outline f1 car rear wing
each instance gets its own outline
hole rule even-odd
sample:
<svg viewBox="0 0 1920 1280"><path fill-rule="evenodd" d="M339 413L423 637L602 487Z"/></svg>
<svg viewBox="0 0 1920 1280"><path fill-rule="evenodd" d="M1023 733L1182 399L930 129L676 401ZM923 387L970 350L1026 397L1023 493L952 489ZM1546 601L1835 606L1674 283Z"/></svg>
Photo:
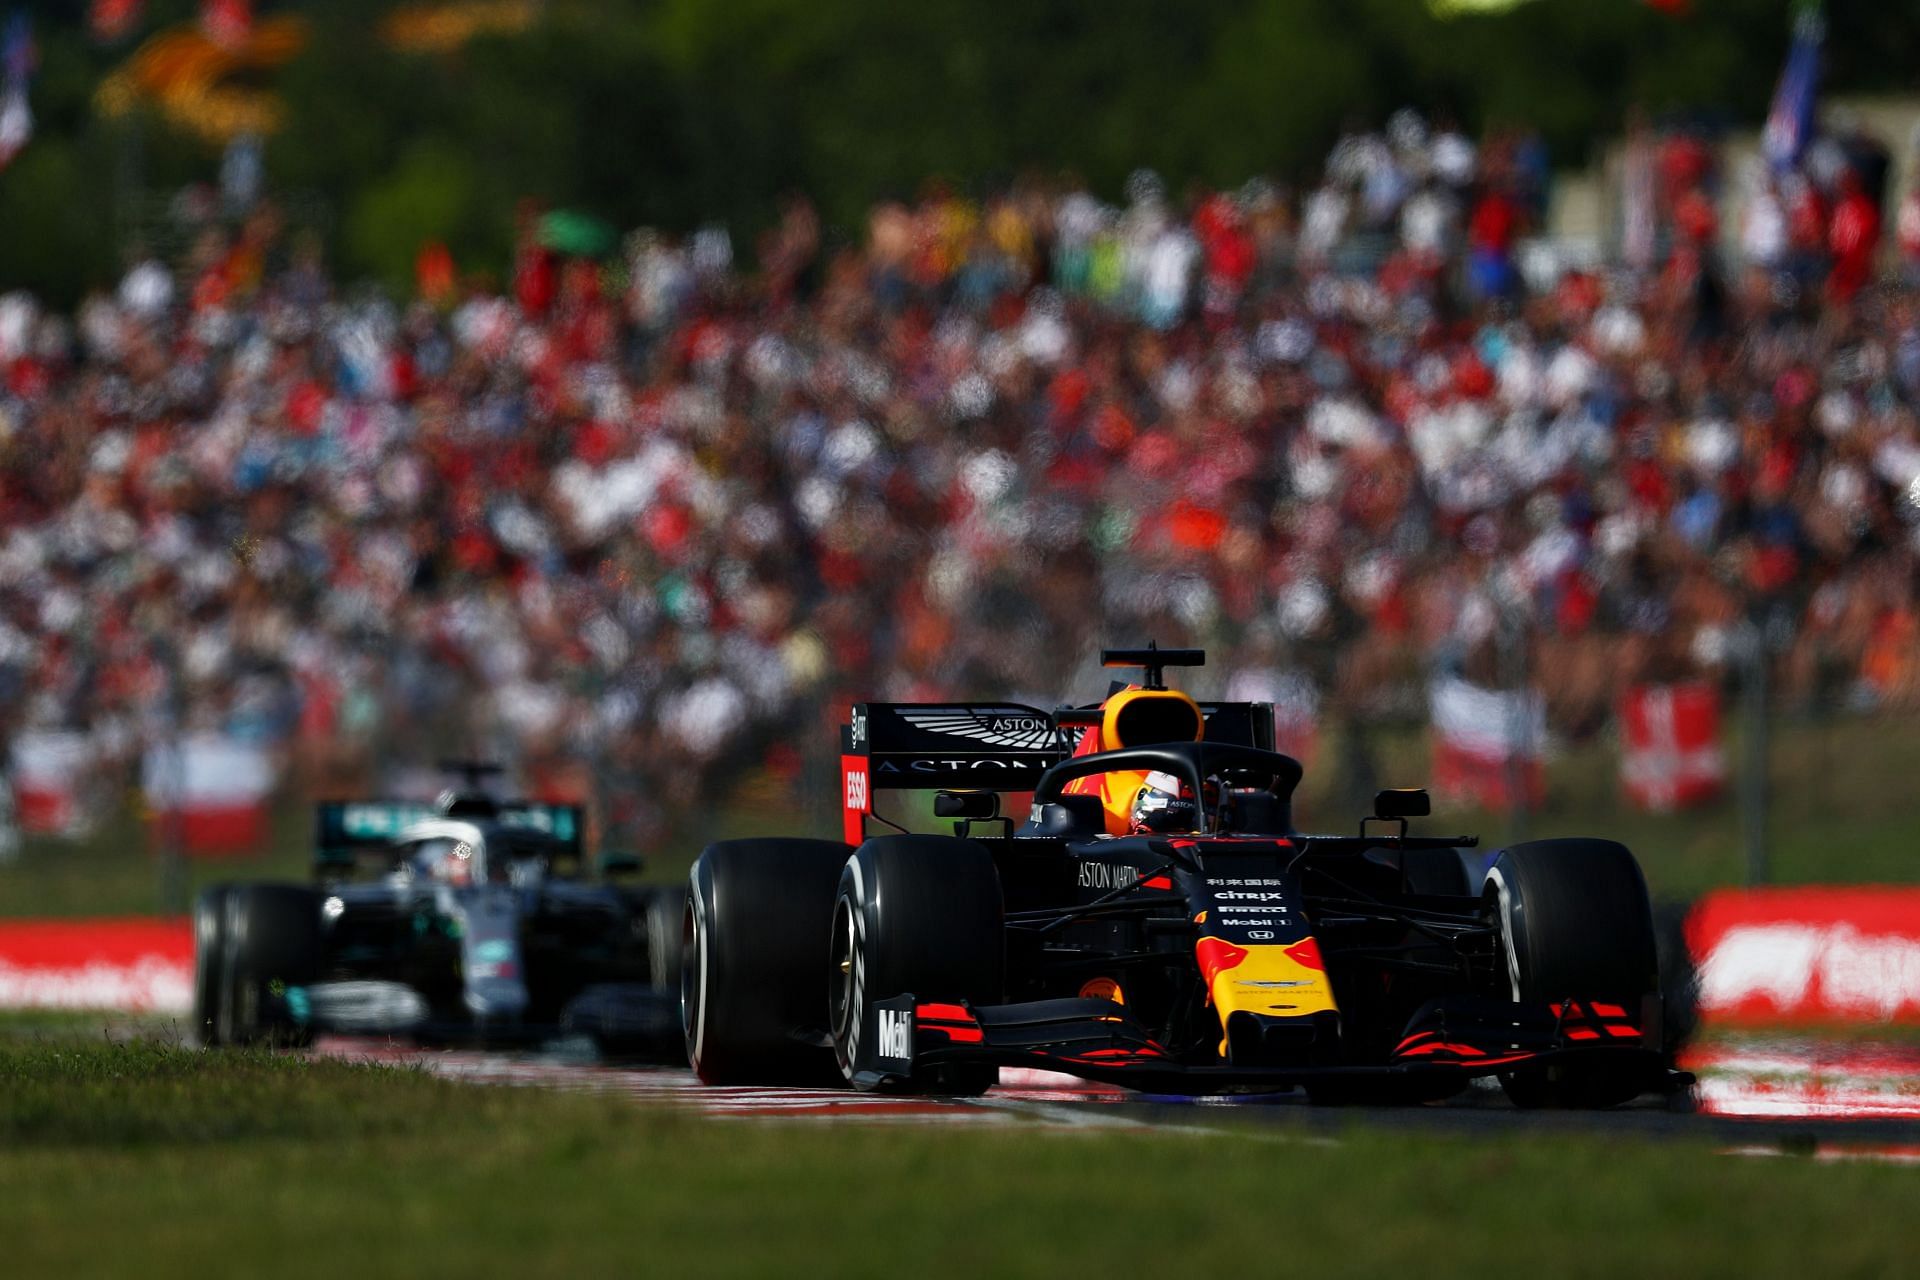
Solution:
<svg viewBox="0 0 1920 1280"><path fill-rule="evenodd" d="M961 788L1009 792L1031 791L1046 768L1073 754L1081 727L1099 723L1098 708L1062 708L1049 712L1022 704L886 703L855 703L848 725L842 726L842 790L844 839L857 845L864 836L866 817L872 813L875 790ZM1273 750L1274 733L1271 703L1201 703L1206 740Z"/></svg>
<svg viewBox="0 0 1920 1280"><path fill-rule="evenodd" d="M321 801L316 807L316 865L322 867L351 866L362 857L389 852L400 833L415 824L448 816L437 804L389 800ZM583 806L522 801L502 802L488 819L505 829L535 832L553 839L561 856L577 860L583 855L585 824Z"/></svg>

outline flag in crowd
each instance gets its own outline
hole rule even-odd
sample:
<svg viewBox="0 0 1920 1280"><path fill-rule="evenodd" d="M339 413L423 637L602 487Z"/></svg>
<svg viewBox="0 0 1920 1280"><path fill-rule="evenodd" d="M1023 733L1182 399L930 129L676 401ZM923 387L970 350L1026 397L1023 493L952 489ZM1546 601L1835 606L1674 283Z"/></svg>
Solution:
<svg viewBox="0 0 1920 1280"><path fill-rule="evenodd" d="M9 21L4 39L0 44L0 115L0 169L5 168L29 142L34 127L28 96L29 82L38 57L27 12L17 10Z"/></svg>
<svg viewBox="0 0 1920 1280"><path fill-rule="evenodd" d="M9 84L0 90L0 169L4 169L24 148L31 138L33 121L24 85Z"/></svg>
<svg viewBox="0 0 1920 1280"><path fill-rule="evenodd" d="M96 39L105 42L116 40L128 35L136 26L143 16L145 0L93 0L90 10L90 29Z"/></svg>
<svg viewBox="0 0 1920 1280"><path fill-rule="evenodd" d="M32 730L15 735L10 752L10 775L15 824L22 834L80 839L92 830L96 807L88 802L87 785L96 756L88 734L73 730Z"/></svg>
<svg viewBox="0 0 1920 1280"><path fill-rule="evenodd" d="M1644 810L1669 811L1710 802L1723 794L1726 778L1725 759L1720 745L1721 699L1718 688L1702 681L1675 685L1644 685L1628 690L1617 712L1622 736L1620 778L1629 801Z"/></svg>
<svg viewBox="0 0 1920 1280"><path fill-rule="evenodd" d="M233 48L245 43L251 33L252 23L251 0L203 0L201 7L201 26L210 40L224 47Z"/></svg>
<svg viewBox="0 0 1920 1280"><path fill-rule="evenodd" d="M1777 169L1786 169L1796 165L1814 130L1824 19L1812 8L1798 17L1787 59L1781 73L1763 131L1762 144L1767 160Z"/></svg>
<svg viewBox="0 0 1920 1280"><path fill-rule="evenodd" d="M1434 679L1429 690L1432 733L1431 779L1433 792L1450 802L1471 804L1491 811L1506 812L1521 804L1530 809L1538 806L1544 795L1545 708L1535 691L1491 689L1452 675Z"/></svg>
<svg viewBox="0 0 1920 1280"><path fill-rule="evenodd" d="M268 831L268 807L277 776L272 759L265 747L230 736L207 733L157 743L147 751L142 767L142 786L157 840L176 841L183 852L196 855L225 856L256 852L263 847Z"/></svg>

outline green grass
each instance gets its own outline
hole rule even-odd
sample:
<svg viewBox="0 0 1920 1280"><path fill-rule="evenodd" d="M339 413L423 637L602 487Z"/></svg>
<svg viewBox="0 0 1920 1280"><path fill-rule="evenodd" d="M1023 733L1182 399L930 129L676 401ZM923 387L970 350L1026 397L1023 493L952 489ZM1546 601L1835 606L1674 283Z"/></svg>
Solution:
<svg viewBox="0 0 1920 1280"><path fill-rule="evenodd" d="M29 839L14 862L0 865L0 917L34 916L59 917L154 914L163 910L163 870L152 834L128 805L109 814L100 829L84 840ZM285 806L274 812L268 854L259 858L193 861L181 867L185 903L205 885L232 879L304 879L310 874L313 821L311 811Z"/></svg>
<svg viewBox="0 0 1920 1280"><path fill-rule="evenodd" d="M1771 734L1770 879L1776 883L1911 883L1920 880L1920 812L1911 782L1920 775L1920 724L1913 717L1883 716L1775 724ZM1615 747L1598 740L1570 749L1550 763L1547 807L1524 821L1526 836L1601 835L1623 840L1637 852L1656 896L1682 897L1745 880L1746 868L1740 809L1731 797L1705 809L1666 815L1635 812L1620 800ZM146 914L162 909L161 872L145 829L123 812L90 841L31 841L16 862L0 865L0 917ZM276 812L270 852L257 860L194 862L185 869L187 891L227 879L305 879L311 868L311 811L291 804ZM754 778L717 814L709 838L780 834L834 835L766 778ZM1358 817L1329 765L1312 767L1300 795L1299 816L1307 830L1349 831ZM1377 762L1381 785L1417 785L1427 778L1426 735L1403 732L1380 737ZM1512 816L1441 807L1418 827L1429 833L1478 834L1489 849L1510 841L1517 828ZM681 879L702 841L694 837L648 855L647 880ZM1725 745L1735 776L1741 747L1736 721ZM1341 758L1338 741L1328 741L1321 753L1323 762Z"/></svg>
<svg viewBox="0 0 1920 1280"><path fill-rule="evenodd" d="M1731 1158L1698 1144L1525 1136L1482 1140L1351 1130L1332 1143L1227 1123L1204 1132L1058 1131L1027 1124L979 1129L721 1121L642 1107L626 1099L466 1086L414 1071L249 1052L202 1054L151 1041L113 1044L56 1035L0 1039L0 1231L9 1275L551 1275L1186 1275L1196 1270L1314 1276L1490 1273L1897 1276L1912 1266L1914 1170L1876 1165Z"/></svg>

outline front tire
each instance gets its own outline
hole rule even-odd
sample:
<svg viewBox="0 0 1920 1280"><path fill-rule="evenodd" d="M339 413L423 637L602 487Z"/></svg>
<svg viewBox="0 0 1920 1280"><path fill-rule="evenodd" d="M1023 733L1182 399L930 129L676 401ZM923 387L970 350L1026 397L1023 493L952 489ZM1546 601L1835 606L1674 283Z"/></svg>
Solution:
<svg viewBox="0 0 1920 1280"><path fill-rule="evenodd" d="M193 915L195 942L195 972L191 1024L196 1041L204 1048L216 1047L220 1042L221 1005L224 992L226 903L230 890L225 885L204 890L196 900Z"/></svg>
<svg viewBox="0 0 1920 1280"><path fill-rule="evenodd" d="M852 850L842 842L807 839L749 839L711 844L693 864L681 927L681 1012L689 1062L702 1082L712 1085L776 1084L823 1085L839 1082L832 1055L825 1045L826 998L819 977L839 874Z"/></svg>
<svg viewBox="0 0 1920 1280"><path fill-rule="evenodd" d="M238 885L225 890L219 936L219 970L213 981L215 1043L232 1045L271 1044L304 1047L312 1042L311 1027L291 1014L289 994L310 985L319 975L322 945L319 892L301 885Z"/></svg>
<svg viewBox="0 0 1920 1280"><path fill-rule="evenodd" d="M1648 994L1658 991L1658 969L1651 909L1641 868L1624 845L1594 838L1526 842L1503 851L1487 873L1486 895L1497 914L1511 997L1517 1002L1606 1001L1637 1011ZM1500 1079L1514 1105L1524 1108L1607 1108L1625 1103L1655 1083L1642 1064L1595 1058L1513 1071Z"/></svg>
<svg viewBox="0 0 1920 1280"><path fill-rule="evenodd" d="M830 1023L835 1055L843 1077L854 1084L867 1007L871 1001L910 993L919 1000L965 1001L975 1005L999 1003L1004 987L1004 907L997 869L985 847L973 840L935 836L889 836L866 841L845 864L835 901L827 978L831 990ZM916 1092L977 1096L997 1083L997 1067L949 1064L918 1073L908 1088Z"/></svg>

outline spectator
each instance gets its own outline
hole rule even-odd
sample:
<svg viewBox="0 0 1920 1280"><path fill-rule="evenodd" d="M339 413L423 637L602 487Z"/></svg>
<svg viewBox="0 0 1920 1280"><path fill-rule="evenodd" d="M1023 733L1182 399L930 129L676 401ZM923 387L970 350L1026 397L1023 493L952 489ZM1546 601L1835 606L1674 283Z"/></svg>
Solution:
<svg viewBox="0 0 1920 1280"><path fill-rule="evenodd" d="M1712 165L1694 139L1661 155L1665 226L1682 263L1665 277L1601 270L1527 286L1514 259L1540 204L1542 161L1509 138L1476 143L1403 115L1383 135L1350 134L1300 207L1265 182L1176 201L1144 171L1113 206L1078 184L1022 183L978 203L944 187L872 210L863 245L829 250L811 206L791 199L743 275L724 232L630 237L623 294L590 263L538 247L530 207L506 290L458 275L423 253L423 299L403 306L333 285L313 243L290 238L266 208L230 234L213 209L178 262L141 252L117 289L87 298L73 324L18 293L0 300L0 706L8 727L80 728L123 774L174 715L274 743L310 778L384 758L429 760L455 742L545 765L587 759L632 839L660 838L667 816L756 760L796 767L774 740L826 743L829 715L851 697L1052 696L1098 686L1085 655L1126 636L1208 643L1221 670L1285 694L1290 740L1311 744L1317 714L1394 715L1434 665L1486 663L1496 618L1514 613L1558 678L1548 706L1563 732L1592 732L1628 682L1724 671L1731 629L1746 616L1778 620L1785 689L1806 699L1834 680L1860 704L1912 704L1920 598L1920 302L1871 280L1878 217L1843 175L1830 228L1814 183L1793 172L1745 227L1754 269L1826 287L1743 292L1750 324L1727 335L1696 323L1715 238Z"/></svg>

